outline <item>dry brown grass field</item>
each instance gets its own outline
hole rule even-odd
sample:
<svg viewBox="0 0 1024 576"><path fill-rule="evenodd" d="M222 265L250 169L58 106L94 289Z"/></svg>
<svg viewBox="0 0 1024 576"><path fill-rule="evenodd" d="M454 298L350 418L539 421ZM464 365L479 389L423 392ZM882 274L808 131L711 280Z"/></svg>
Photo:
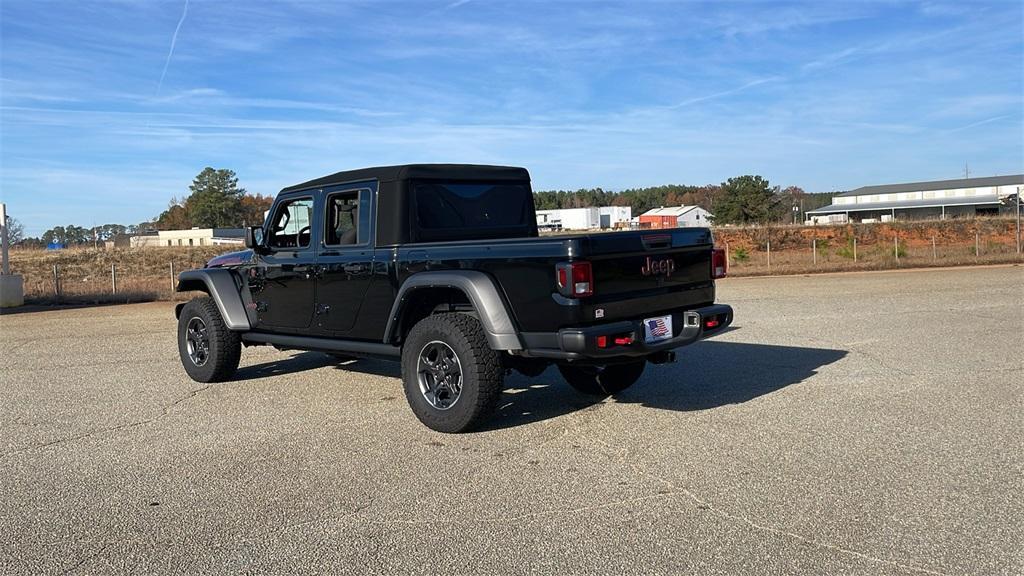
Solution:
<svg viewBox="0 0 1024 576"><path fill-rule="evenodd" d="M729 251L731 276L798 274L903 268L1011 263L1024 263L1024 256L1016 252L1015 221L1006 217L984 219L827 226L720 227L715 229L716 243ZM56 251L30 250L11 250L11 270L24 276L27 301L34 303L92 303L133 302L182 298L173 292L173 273L199 267L215 255L240 247L215 247L125 248L109 249L81 248ZM112 265L116 275L116 292L112 280ZM770 263L768 251L769 240L771 244ZM856 258L853 249L856 238Z"/></svg>
<svg viewBox="0 0 1024 576"><path fill-rule="evenodd" d="M241 248L226 246L134 248L73 248L57 251L33 250L14 250L10 251L12 272L24 276L26 301L37 303L120 303L172 299L176 296L172 288L172 265L174 275L184 270L201 267L213 256ZM116 293L112 280L112 265L116 279Z"/></svg>
<svg viewBox="0 0 1024 576"><path fill-rule="evenodd" d="M723 227L715 229L716 243L729 251L730 275L741 276L780 274L796 274L905 268L957 266L1024 262L1024 256L1017 252L1015 222L1013 218L979 218L960 220L859 224L831 226Z"/></svg>

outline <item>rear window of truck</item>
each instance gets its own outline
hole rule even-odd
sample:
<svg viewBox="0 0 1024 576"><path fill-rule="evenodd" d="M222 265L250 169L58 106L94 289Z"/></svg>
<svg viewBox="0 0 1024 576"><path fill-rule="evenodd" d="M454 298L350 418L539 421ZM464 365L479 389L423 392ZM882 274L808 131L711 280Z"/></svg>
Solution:
<svg viewBox="0 0 1024 576"><path fill-rule="evenodd" d="M513 183L479 183L420 181L412 183L419 240L426 241L517 237L534 235L535 223L532 208L531 192L528 185Z"/></svg>

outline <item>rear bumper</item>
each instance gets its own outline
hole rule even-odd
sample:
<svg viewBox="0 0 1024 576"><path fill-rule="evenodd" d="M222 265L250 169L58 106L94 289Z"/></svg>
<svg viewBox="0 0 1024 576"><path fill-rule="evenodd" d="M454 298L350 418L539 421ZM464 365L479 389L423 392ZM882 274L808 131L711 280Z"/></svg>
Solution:
<svg viewBox="0 0 1024 576"><path fill-rule="evenodd" d="M644 342L643 318L579 328L565 328L557 332L533 333L521 333L525 349L520 354L524 356L560 360L624 359L642 357L687 345L722 331L733 322L733 309L722 303L696 309L672 312L673 338L651 344ZM632 343L619 345L613 343L615 337L621 337L628 334L633 334ZM607 336L608 346L598 347L599 336ZM710 321L714 327L707 327Z"/></svg>

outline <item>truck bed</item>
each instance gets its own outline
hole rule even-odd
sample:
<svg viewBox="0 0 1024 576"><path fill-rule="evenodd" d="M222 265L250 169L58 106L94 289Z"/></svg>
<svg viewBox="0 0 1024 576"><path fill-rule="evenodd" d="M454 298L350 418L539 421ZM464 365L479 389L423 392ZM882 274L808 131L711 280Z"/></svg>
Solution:
<svg viewBox="0 0 1024 576"><path fill-rule="evenodd" d="M475 241L424 243L394 247L393 257L396 264L396 286L411 274L427 270L472 269L484 271L496 279L519 330L527 332L556 330L572 326L581 326L706 305L715 301L711 266L712 235L708 228L678 228L674 229L644 230ZM594 295L577 299L564 298L558 292L555 264L581 260L592 262Z"/></svg>

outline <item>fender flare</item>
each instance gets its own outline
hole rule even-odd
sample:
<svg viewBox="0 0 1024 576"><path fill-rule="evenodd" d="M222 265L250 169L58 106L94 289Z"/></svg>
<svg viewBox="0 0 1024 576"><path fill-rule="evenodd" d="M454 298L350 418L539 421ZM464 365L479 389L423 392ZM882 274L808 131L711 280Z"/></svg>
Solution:
<svg viewBox="0 0 1024 576"><path fill-rule="evenodd" d="M514 324L495 284L489 276L479 271L462 270L420 272L410 276L400 287L387 322L384 339L385 343L393 343L396 339L396 332L401 316L405 311L410 297L417 289L428 288L451 288L463 292L471 302L478 315L491 348L495 350L522 350L522 345Z"/></svg>
<svg viewBox="0 0 1024 576"><path fill-rule="evenodd" d="M207 293L214 301L228 329L235 331L246 331L252 329L236 282L231 270L225 269L199 269L186 271L179 274L178 282L176 288L176 292L195 291L202 291ZM178 304L175 310L175 316L179 317L184 304Z"/></svg>

